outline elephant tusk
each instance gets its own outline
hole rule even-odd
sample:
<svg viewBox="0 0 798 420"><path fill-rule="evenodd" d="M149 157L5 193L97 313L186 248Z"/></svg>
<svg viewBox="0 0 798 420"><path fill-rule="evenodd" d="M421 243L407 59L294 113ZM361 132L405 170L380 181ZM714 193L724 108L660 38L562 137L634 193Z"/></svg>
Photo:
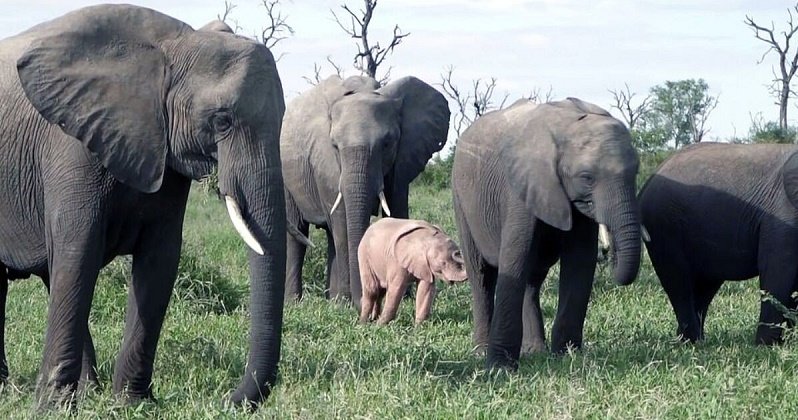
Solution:
<svg viewBox="0 0 798 420"><path fill-rule="evenodd" d="M641 236L644 242L650 242L651 240L649 233L645 227L645 226L641 224Z"/></svg>
<svg viewBox="0 0 798 420"><path fill-rule="evenodd" d="M304 245L309 247L314 248L315 246L310 239L299 231L296 227L289 223L287 226L288 233L298 241Z"/></svg>
<svg viewBox="0 0 798 420"><path fill-rule="evenodd" d="M609 249L611 245L610 242L610 235L607 226L604 224L599 224L599 230L598 235L601 249Z"/></svg>
<svg viewBox="0 0 798 420"><path fill-rule="evenodd" d="M384 215L391 217L391 213L383 191L379 191L379 197L380 201L383 211Z"/></svg>
<svg viewBox="0 0 798 420"><path fill-rule="evenodd" d="M225 196L225 201L229 216L234 227L246 244L255 252L260 255L264 255L264 250L252 234L242 216L240 208L236 201L231 196Z"/></svg>
<svg viewBox="0 0 798 420"><path fill-rule="evenodd" d="M339 191L338 194L334 202L330 211L330 214L331 216L339 205L342 199L342 194L339 189Z"/></svg>

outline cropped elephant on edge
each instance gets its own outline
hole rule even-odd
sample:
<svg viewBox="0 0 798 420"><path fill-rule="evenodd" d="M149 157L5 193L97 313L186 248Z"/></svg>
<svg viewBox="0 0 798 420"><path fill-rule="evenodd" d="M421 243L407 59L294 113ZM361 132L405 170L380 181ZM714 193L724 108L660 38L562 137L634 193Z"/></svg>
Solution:
<svg viewBox="0 0 798 420"><path fill-rule="evenodd" d="M744 145L701 143L683 148L667 159L647 182L639 195L642 221L650 236L646 245L652 263L676 315L677 333L685 340L693 342L704 338L704 325L710 303L725 280L745 280L759 275L760 288L788 308L796 308L796 302L792 294L798 290L798 147L791 145ZM781 341L785 318L772 303L763 300L760 307L759 323L755 339L757 343L769 345Z"/></svg>
<svg viewBox="0 0 798 420"><path fill-rule="evenodd" d="M307 244L297 239L307 235L311 223L327 231L327 289L329 297L351 299L359 309L361 293L357 255L357 247L369 224L370 215L376 214L381 204L384 214L398 218L408 218L409 183L421 172L432 155L443 147L447 137L450 112L445 97L429 85L414 77L404 77L382 87L372 78L357 76L343 80L335 76L326 79L288 104L281 133L281 155L286 188L287 215L290 230L295 227L302 234L288 236L286 294L288 299L300 299L302 292L302 267Z"/></svg>
<svg viewBox="0 0 798 420"><path fill-rule="evenodd" d="M635 178L638 167L638 159L626 127L601 108L574 98L540 105L523 99L508 108L483 115L462 134L455 153L452 180L455 215L471 287L475 344L481 348L487 344L487 365L515 368L521 352L545 350L546 346L540 303L540 288L551 266L560 259L559 303L552 333L552 351L559 353L582 344L583 327L592 287L597 255L598 222L607 226L615 254L613 268L615 281L622 285L630 284L637 276L641 254L639 212L635 194Z"/></svg>
<svg viewBox="0 0 798 420"><path fill-rule="evenodd" d="M272 55L265 46L220 30L194 30L184 23L150 9L126 5L104 5L82 8L0 42L0 160L0 263L17 273L31 273L49 280L50 294L44 353L36 391L43 396L72 394L81 376L84 339L88 339L88 317L98 270L118 255L132 254L132 279L128 299L124 338L114 371L113 390L132 399L151 398L152 369L163 319L173 289L180 254L182 225L191 180L202 178L218 167L219 186L234 225L249 247L252 315L247 369L231 399L255 405L268 395L275 382L280 351L285 265L285 233L284 187L279 156L279 136L284 110L282 86Z"/></svg>

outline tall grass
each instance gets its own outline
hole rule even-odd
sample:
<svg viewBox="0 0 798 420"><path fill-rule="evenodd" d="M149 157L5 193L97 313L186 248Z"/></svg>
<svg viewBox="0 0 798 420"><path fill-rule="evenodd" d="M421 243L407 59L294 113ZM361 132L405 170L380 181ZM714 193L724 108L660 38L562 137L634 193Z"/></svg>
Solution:
<svg viewBox="0 0 798 420"><path fill-rule="evenodd" d="M311 232L317 247L308 253L305 300L286 307L280 381L266 404L252 416L223 404L224 398L236 385L246 360L248 316L246 249L227 221L222 204L193 190L186 219L184 252L175 296L170 305L155 366L154 385L158 402L125 407L110 391L113 363L121 341L130 262L120 258L104 270L97 286L90 321L98 355L101 390L90 392L79 400L75 418L139 418L178 419L191 418L602 418L798 418L798 356L792 343L771 349L752 345L760 298L755 281L724 284L709 312L706 341L692 346L675 341L675 317L647 260L636 283L628 287L618 287L599 269L585 327L584 351L558 357L543 353L523 358L517 373L483 371L483 358L472 354L470 299L468 285L442 286L429 323L414 328L412 301L403 302L397 321L386 327L357 325L354 309L323 300L325 236L318 229ZM12 377L0 392L0 418L63 418L64 411L33 413L33 390L42 349L47 297L43 285L32 279L11 284L8 303L7 350ZM456 238L450 190L416 184L411 195L411 216L435 222ZM548 332L556 310L558 282L554 271L545 285L541 299Z"/></svg>

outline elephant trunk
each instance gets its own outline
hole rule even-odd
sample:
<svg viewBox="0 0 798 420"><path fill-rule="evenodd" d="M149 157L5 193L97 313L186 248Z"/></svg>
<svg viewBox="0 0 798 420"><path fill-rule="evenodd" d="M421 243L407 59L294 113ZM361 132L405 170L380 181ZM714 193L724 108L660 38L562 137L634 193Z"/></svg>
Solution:
<svg viewBox="0 0 798 420"><path fill-rule="evenodd" d="M267 398L276 380L280 355L286 264L286 221L284 189L279 153L248 153L247 156L259 156L261 158L225 159L220 150L219 177L220 191L224 196L234 226L250 248L248 257L250 276L250 331L248 360L243 378L231 397L234 403L240 404L244 403L253 408Z"/></svg>
<svg viewBox="0 0 798 420"><path fill-rule="evenodd" d="M633 188L629 186L623 185L610 195L615 199L603 202L609 203L606 209L602 212L605 216L602 221L606 220L606 224L609 231L614 252L613 265L613 275L616 283L623 285L630 285L635 279L639 270L641 255L641 235L639 211Z"/></svg>
<svg viewBox="0 0 798 420"><path fill-rule="evenodd" d="M356 308L360 307L361 288L357 248L369 224L372 209L381 192L382 180L382 174L380 161L374 158L380 155L366 147L357 146L347 148L341 152L342 173L341 178L343 199L345 203L348 247L349 285L352 301Z"/></svg>

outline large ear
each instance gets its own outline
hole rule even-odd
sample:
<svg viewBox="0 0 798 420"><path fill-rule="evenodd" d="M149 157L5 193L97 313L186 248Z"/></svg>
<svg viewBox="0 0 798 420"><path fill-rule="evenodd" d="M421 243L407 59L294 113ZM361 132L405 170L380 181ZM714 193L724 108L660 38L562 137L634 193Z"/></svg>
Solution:
<svg viewBox="0 0 798 420"><path fill-rule="evenodd" d="M531 103L506 110L504 116L497 116L493 118L508 118L504 121L495 121L487 130L503 130L505 135L500 148L501 160L499 164L503 166L510 188L517 193L534 215L544 222L561 230L569 231L572 226L571 204L561 183L558 168L558 152L554 134L549 127L550 120L560 118L558 109L547 104L535 105ZM505 128L495 125L505 123Z"/></svg>
<svg viewBox="0 0 798 420"><path fill-rule="evenodd" d="M428 260L426 247L420 247L418 242L414 241L408 241L408 235L417 233L423 231L431 236L436 232L430 225L423 223L411 221L403 224L389 239L388 256L395 259L405 269L418 279L428 281L434 281L434 277Z"/></svg>
<svg viewBox="0 0 798 420"><path fill-rule="evenodd" d="M443 95L431 86L414 77L405 77L392 82L376 91L381 95L401 99L401 119L400 123L401 135L396 155L394 182L400 184L408 184L419 174L423 171L427 163L434 153L440 151L446 143L449 126L450 112L447 101Z"/></svg>
<svg viewBox="0 0 798 420"><path fill-rule="evenodd" d="M798 152L793 152L793 153L783 166L782 170L784 190L788 198L792 205L798 208Z"/></svg>
<svg viewBox="0 0 798 420"><path fill-rule="evenodd" d="M169 82L169 67L161 49L148 41L154 38L161 40L169 38L170 34L165 28L172 24L174 37L186 29L181 23L151 10L127 6L111 7L98 6L82 13L74 13L47 24L16 63L23 91L34 107L48 122L58 125L63 132L79 140L99 158L105 168L119 181L144 192L154 192L160 188L166 161L166 118L164 101Z"/></svg>

